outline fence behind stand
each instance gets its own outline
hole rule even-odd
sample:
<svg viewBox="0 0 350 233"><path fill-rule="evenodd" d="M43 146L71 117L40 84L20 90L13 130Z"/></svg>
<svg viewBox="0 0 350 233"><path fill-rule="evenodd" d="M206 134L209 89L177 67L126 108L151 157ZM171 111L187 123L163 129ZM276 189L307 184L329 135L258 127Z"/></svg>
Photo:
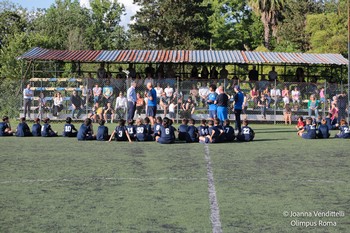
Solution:
<svg viewBox="0 0 350 233"><path fill-rule="evenodd" d="M337 95L347 90L347 85L341 84L332 84L327 82L319 83L274 82L265 81L251 82L225 79L211 80L196 79L184 80L178 78L176 79L167 79L153 80L155 87L159 86L165 92L168 85L173 89L173 101L177 103L176 114L176 120L180 120L182 116L186 115L181 106L190 96L194 102L195 110L191 117L197 119L208 118L208 112L206 102L198 94L204 87L208 87L212 84L224 86L225 91L229 96L232 101L234 95L233 86L239 85L247 97L247 111L244 117L252 121L280 123L278 122L284 122L283 113L284 104L283 95L271 101L270 106L266 112L266 120L262 117L260 108L256 106L256 104L250 94L251 90L254 86L259 93L263 93L266 88L270 94L273 86L280 90L281 95L285 86L289 92L288 99L292 107L292 120L296 122L297 116L308 116L308 109L307 105L311 95L315 95L318 100L320 100L320 91L323 86L326 99L320 105L318 109L321 116L325 116L328 112L333 96ZM45 95L48 109L41 117L48 117L52 118L51 108L53 104L53 97L55 92L61 92L64 98L64 109L58 119L63 119L70 114L71 108L70 97L75 89L81 96L81 86L91 87L96 82L101 84L105 83L97 80L93 80L78 78L33 78L28 81L30 81L35 96L31 110L34 114L38 109L38 97L41 92ZM114 92L113 109L120 90L125 94L126 90L130 87L131 79L117 80L113 79L108 82L113 88ZM147 90L144 80L136 80L137 84L136 90L143 98ZM94 103L88 101L84 110L84 115L80 118L85 118L92 108ZM293 101L292 92L295 88L298 88L300 95L299 101ZM162 102L158 98L158 115L164 116L164 110ZM229 118L234 120L234 115L231 108L229 114ZM145 108L141 112L142 117L145 113ZM23 107L22 107L20 116L23 116ZM167 117L169 115L167 110Z"/></svg>

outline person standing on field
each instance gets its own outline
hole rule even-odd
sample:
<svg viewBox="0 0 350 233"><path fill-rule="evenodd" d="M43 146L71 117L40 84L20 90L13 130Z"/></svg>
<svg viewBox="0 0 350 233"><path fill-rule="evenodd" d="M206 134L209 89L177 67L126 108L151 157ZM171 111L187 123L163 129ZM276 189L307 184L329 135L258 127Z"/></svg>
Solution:
<svg viewBox="0 0 350 233"><path fill-rule="evenodd" d="M240 87L238 85L234 87L234 92L235 90L236 94L234 97L234 105L235 123L235 130L238 130L239 134L241 131L241 117L242 107L244 99L244 95L241 91Z"/></svg>
<svg viewBox="0 0 350 233"><path fill-rule="evenodd" d="M26 87L23 91L24 107L24 118L26 115L28 111L28 119L30 119L31 101L32 103L33 95L33 91L31 89L31 85L29 84L28 83Z"/></svg>

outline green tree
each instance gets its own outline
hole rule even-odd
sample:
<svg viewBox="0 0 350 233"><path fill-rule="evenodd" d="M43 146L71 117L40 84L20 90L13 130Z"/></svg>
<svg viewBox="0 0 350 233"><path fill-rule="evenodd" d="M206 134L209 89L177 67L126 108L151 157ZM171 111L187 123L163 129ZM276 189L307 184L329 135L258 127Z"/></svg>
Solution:
<svg viewBox="0 0 350 233"><path fill-rule="evenodd" d="M236 0L213 0L212 3L213 14L209 17L210 25L210 31L212 35L213 47L217 49L229 49L252 50L259 46L262 42L263 28L258 17L256 17L248 7L246 1Z"/></svg>
<svg viewBox="0 0 350 233"><path fill-rule="evenodd" d="M208 31L208 17L211 13L210 8L207 4L203 4L203 0L187 1L189 0L180 0L176 1L170 0L135 0L134 2L138 4L142 7L133 18L135 24L131 25L132 45L139 44L143 40L143 48L154 49L198 49L209 48L210 33ZM134 38L138 38L135 43Z"/></svg>
<svg viewBox="0 0 350 233"><path fill-rule="evenodd" d="M306 22L306 17L311 14L320 13L322 8L322 3L318 1L312 0L305 0L301 1L297 0L287 0L284 9L282 13L283 18L283 22L280 23L278 27L277 40L277 46L275 50L293 52L297 51L304 52L308 51L310 48L310 39L309 34L305 32Z"/></svg>
<svg viewBox="0 0 350 233"><path fill-rule="evenodd" d="M271 36L276 37L277 33L277 28L279 20L281 17L281 12L284 8L285 2L285 0L250 0L250 5L256 14L260 15L262 23L263 23L264 27L264 45L267 49L271 50Z"/></svg>
<svg viewBox="0 0 350 233"><path fill-rule="evenodd" d="M90 0L91 12L91 18L92 22L87 29L90 47L97 49L122 49L127 47L127 40L126 33L124 29L120 24L122 15L125 11L125 7L116 0Z"/></svg>

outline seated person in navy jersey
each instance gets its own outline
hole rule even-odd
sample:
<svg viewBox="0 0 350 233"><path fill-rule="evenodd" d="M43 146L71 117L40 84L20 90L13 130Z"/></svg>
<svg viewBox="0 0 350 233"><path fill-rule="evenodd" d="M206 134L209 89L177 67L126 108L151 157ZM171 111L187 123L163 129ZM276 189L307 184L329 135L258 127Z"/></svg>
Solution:
<svg viewBox="0 0 350 233"><path fill-rule="evenodd" d="M305 139L315 139L316 137L316 125L312 124L312 120L311 118L307 118L306 120L306 124L304 128L298 132L298 135Z"/></svg>
<svg viewBox="0 0 350 233"><path fill-rule="evenodd" d="M186 142L189 143L193 142L197 142L199 141L198 134L198 130L195 126L195 120L190 118L189 123L187 134Z"/></svg>
<svg viewBox="0 0 350 233"><path fill-rule="evenodd" d="M134 124L134 120L131 119L128 121L128 125L126 127L127 129L131 140L134 141L136 138L136 126Z"/></svg>
<svg viewBox="0 0 350 233"><path fill-rule="evenodd" d="M77 130L73 124L71 124L72 120L72 118L71 117L67 117L66 120L66 124L64 126L64 130L62 135L65 137L76 137L77 135Z"/></svg>
<svg viewBox="0 0 350 233"><path fill-rule="evenodd" d="M213 119L215 120L209 120L208 123L209 128L208 129L209 134L205 136L200 136L199 138L199 142L204 143L217 143L221 142L221 136L223 133L223 131L220 126L220 120L217 118Z"/></svg>
<svg viewBox="0 0 350 233"><path fill-rule="evenodd" d="M251 141L253 140L255 136L255 132L248 126L249 124L248 120L244 120L243 122L243 126L240 133L237 136L237 138L238 140L243 142L246 141L246 142Z"/></svg>
<svg viewBox="0 0 350 233"><path fill-rule="evenodd" d="M156 141L159 143L163 144L167 144L174 143L175 141L175 129L174 127L170 125L170 121L169 118L165 117L163 120L162 126L160 128L160 135L157 135L156 137Z"/></svg>
<svg viewBox="0 0 350 233"><path fill-rule="evenodd" d="M97 130L96 140L101 141L108 141L110 136L108 134L108 128L104 125L106 121L104 119L100 119L99 122L99 126Z"/></svg>
<svg viewBox="0 0 350 233"><path fill-rule="evenodd" d="M126 122L124 119L120 119L119 122L119 126L117 126L111 135L109 139L109 143L115 135L115 141L127 141L132 142L131 138L130 137L127 129L125 125L125 121Z"/></svg>
<svg viewBox="0 0 350 233"><path fill-rule="evenodd" d="M326 124L329 130L333 130L337 128L338 127L337 124L337 118L333 117L331 113L329 113L327 117L325 119L327 123Z"/></svg>
<svg viewBox="0 0 350 233"><path fill-rule="evenodd" d="M318 130L317 137L321 139L324 138L329 138L330 135L328 126L327 125L327 121L324 119L322 119L321 124L318 128Z"/></svg>
<svg viewBox="0 0 350 233"><path fill-rule="evenodd" d="M11 127L9 122L9 118L6 116L4 116L2 120L4 121L2 122L0 122L0 136L13 136L13 130L12 132Z"/></svg>
<svg viewBox="0 0 350 233"><path fill-rule="evenodd" d="M141 118L137 118L139 119L136 119L136 140L141 142L144 141L152 141L153 139L151 135L151 134L148 133L148 129L147 129L146 125L144 125Z"/></svg>
<svg viewBox="0 0 350 233"><path fill-rule="evenodd" d="M80 141L91 140L95 140L96 137L95 136L93 131L92 120L90 118L86 118L78 131L77 138Z"/></svg>
<svg viewBox="0 0 350 233"><path fill-rule="evenodd" d="M32 136L32 134L29 127L26 122L26 118L25 117L21 117L23 118L20 118L20 122L17 127L16 134L17 137L21 137Z"/></svg>
<svg viewBox="0 0 350 233"><path fill-rule="evenodd" d="M234 130L232 126L230 126L230 122L227 118L225 121L224 119L223 131L224 129L224 138L225 142L233 142L235 138L235 135Z"/></svg>
<svg viewBox="0 0 350 233"><path fill-rule="evenodd" d="M182 119L182 124L179 126L178 131L178 139L181 141L186 141L186 139L188 136L188 120L189 119L186 118Z"/></svg>
<svg viewBox="0 0 350 233"><path fill-rule="evenodd" d="M197 128L198 130L199 138L200 136L204 137L208 135L209 135L208 126L206 124L206 119L202 119L201 121L201 125Z"/></svg>
<svg viewBox="0 0 350 233"><path fill-rule="evenodd" d="M340 122L339 130L340 130L338 134L335 135L335 138L339 138L350 139L350 130L349 126L346 121L347 120L343 119Z"/></svg>
<svg viewBox="0 0 350 233"><path fill-rule="evenodd" d="M46 118L43 120L44 124L42 127L41 132L41 136L44 137L54 137L58 136L57 133L58 132L54 132L51 127L50 123L50 119L48 118Z"/></svg>
<svg viewBox="0 0 350 233"><path fill-rule="evenodd" d="M154 140L156 136L159 135L161 124L162 126L162 121L163 121L161 117L159 116L157 117L156 118L156 122L153 127L153 134Z"/></svg>
<svg viewBox="0 0 350 233"><path fill-rule="evenodd" d="M34 124L32 126L32 135L35 136L41 136L41 127L40 120L39 118L35 118L34 120Z"/></svg>
<svg viewBox="0 0 350 233"><path fill-rule="evenodd" d="M152 133L153 134L152 126L151 126L149 117L145 117L144 120L144 124L147 130L147 134L150 135L151 135L153 141Z"/></svg>

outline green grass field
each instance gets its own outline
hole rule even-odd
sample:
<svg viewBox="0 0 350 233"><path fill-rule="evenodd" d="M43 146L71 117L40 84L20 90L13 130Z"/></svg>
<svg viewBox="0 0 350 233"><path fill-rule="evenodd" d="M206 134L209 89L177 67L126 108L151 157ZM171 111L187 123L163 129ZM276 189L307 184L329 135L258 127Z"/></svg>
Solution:
<svg viewBox="0 0 350 233"><path fill-rule="evenodd" d="M101 142L80 142L72 138L0 138L1 153L0 158L0 232L213 232L210 217L211 207L208 195L207 164L204 145L178 143L171 145L160 145L154 142L141 143ZM256 140L249 143L239 143L208 145L211 164L220 214L222 232L350 232L350 183L350 141L337 139L319 140L303 140L297 137L293 127L277 125L251 125L256 132ZM290 213L311 212L343 211L344 215L337 217L289 217ZM55 130L60 131L64 124L52 124ZM304 226L308 222L317 226ZM113 126L109 124L110 131Z"/></svg>

